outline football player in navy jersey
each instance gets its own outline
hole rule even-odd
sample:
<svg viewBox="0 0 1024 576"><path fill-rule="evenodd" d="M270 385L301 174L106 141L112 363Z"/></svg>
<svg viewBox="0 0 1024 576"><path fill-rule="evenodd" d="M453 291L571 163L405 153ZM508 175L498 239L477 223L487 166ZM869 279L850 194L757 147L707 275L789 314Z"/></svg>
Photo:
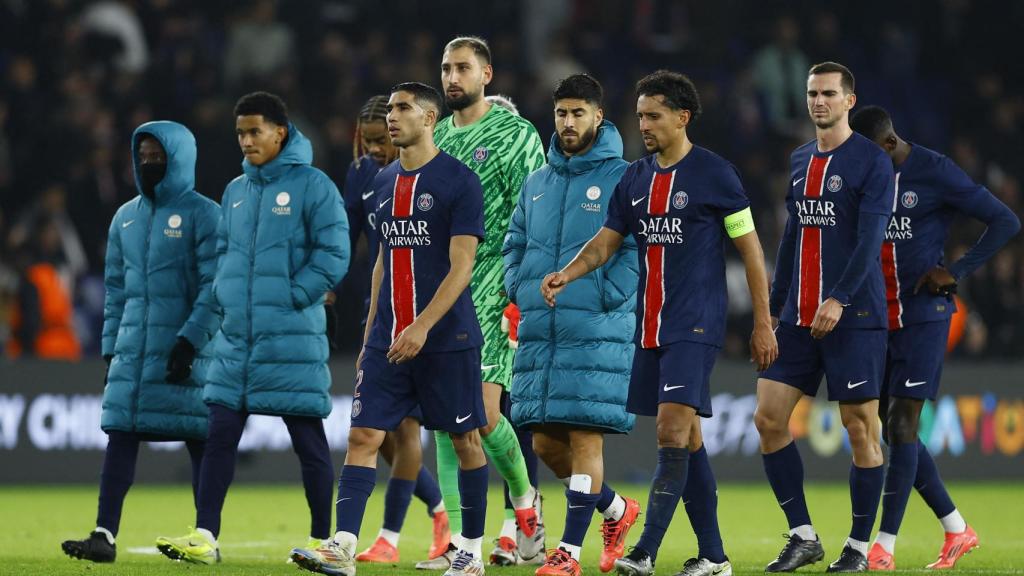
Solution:
<svg viewBox="0 0 1024 576"><path fill-rule="evenodd" d="M380 247L372 278L370 311L357 369L348 452L340 477L336 509L337 533L317 549L294 549L291 557L300 567L320 573L355 575L355 547L366 504L374 486L377 455L387 431L394 430L409 413L419 407L426 428L449 432L459 460L459 485L463 523L458 549L447 576L483 576L481 552L486 506L488 470L478 429L486 424L480 380L480 354L483 338L468 288L478 243L483 237L483 196L479 178L467 166L437 148L432 139L443 101L435 88L419 83L403 83L393 88L387 107L388 130L400 158L380 171L372 184L377 196L375 211Z"/></svg>
<svg viewBox="0 0 1024 576"><path fill-rule="evenodd" d="M791 156L790 186L786 196L788 219L779 250L771 297L772 317L778 319L779 359L772 367L762 372L757 383L758 404L754 418L760 437L765 471L776 498L789 523L788 541L777 558L766 566L766 572L788 572L823 559L824 551L812 524L804 497L802 462L788 425L794 408L804 395L815 395L825 374L829 400L839 402L842 423L848 433L853 456L850 478L852 529L839 558L828 567L828 572L866 572L868 544L881 493L884 473L877 408L883 375L887 340L884 285L879 258L884 232L890 218L894 196L894 177L891 161L874 143L851 130L847 116L856 102L853 74L843 65L827 61L811 67L807 81L807 108L816 129L816 138L796 149Z"/></svg>
<svg viewBox="0 0 1024 576"><path fill-rule="evenodd" d="M694 84L685 75L661 70L637 82L637 116L645 147L650 155L629 165L614 191L605 224L568 265L544 278L540 288L550 306L567 284L603 266L631 233L637 242L640 262L637 311L636 349L626 409L638 415L657 416L658 463L651 486L643 535L630 553L614 562L618 573L627 576L651 576L663 537L682 498L699 544L698 557L688 560L680 573L688 575L732 574L718 528L716 485L703 444L698 417L711 417L710 375L724 336L726 303L724 239L730 237L743 258L755 315L750 354L760 371L771 365L778 353L768 308L768 281L761 247L753 224L748 201L735 167L714 153L691 143L686 128L702 111Z"/></svg>
<svg viewBox="0 0 1024 576"><path fill-rule="evenodd" d="M880 529L868 556L870 570L893 570L895 541L912 487L916 487L941 522L946 537L937 560L927 568L952 568L958 559L978 545L978 536L956 509L924 444L918 440L919 418L925 400L936 399L954 303L952 297L958 282L980 267L1020 230L1020 222L1011 210L983 186L976 184L946 156L901 139L895 132L889 114L878 106L861 108L851 119L852 129L877 143L891 158L896 170L896 200L880 256L886 287L889 341L883 390L890 400L880 406L890 457L883 496ZM988 228L969 251L946 268L944 261L944 246L954 217L959 212L985 223Z"/></svg>
<svg viewBox="0 0 1024 576"><path fill-rule="evenodd" d="M370 548L357 555L356 561L393 563L399 561L398 545L401 529L413 494L425 503L433 522L433 540L427 556L434 559L446 551L450 540L448 516L444 508L440 491L435 479L423 465L420 440L419 411L415 410L413 414L403 419L397 430L387 434L381 449L382 455L391 468L391 474L385 494L384 521L378 537ZM370 98L359 112L356 130L356 156L347 173L343 190L344 203L350 225L350 243L354 248L360 235L366 234L368 259L371 264L376 262L378 247L375 210L377 201L377 194L372 185L378 173L395 159L398 153L390 138L386 120L388 95L377 95ZM369 285L365 286L367 310L369 306Z"/></svg>

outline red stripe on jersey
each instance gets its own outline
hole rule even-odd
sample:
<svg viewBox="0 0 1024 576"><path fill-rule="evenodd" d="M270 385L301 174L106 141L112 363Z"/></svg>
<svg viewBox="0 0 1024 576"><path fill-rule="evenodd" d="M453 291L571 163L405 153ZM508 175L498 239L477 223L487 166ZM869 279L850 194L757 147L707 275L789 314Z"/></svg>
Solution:
<svg viewBox="0 0 1024 576"><path fill-rule="evenodd" d="M390 252L391 288L391 300L393 316L392 341L416 319L416 299L414 267L414 257L412 248L392 248ZM396 218L409 218L412 214L415 195L415 190L419 175L411 176L399 175L396 180L393 195L392 215Z"/></svg>
<svg viewBox="0 0 1024 576"><path fill-rule="evenodd" d="M395 217L404 218L411 217L414 203L415 190L419 175L419 173L414 176L408 176L398 175L394 186L392 214Z"/></svg>
<svg viewBox="0 0 1024 576"><path fill-rule="evenodd" d="M646 284L644 292L644 312L642 328L641 341L643 348L654 348L660 345L659 337L661 322L661 313L663 308L665 295L664 284L664 245L648 245L645 256L646 278Z"/></svg>
<svg viewBox="0 0 1024 576"><path fill-rule="evenodd" d="M663 215L668 212L672 188L676 171L674 170L669 173L655 173L651 183L648 206L648 213L651 215Z"/></svg>
<svg viewBox="0 0 1024 576"><path fill-rule="evenodd" d="M645 253L646 281L644 289L644 314L642 323L641 344L643 348L653 348L660 345L660 337L661 316L665 299L664 256L665 247L661 245L647 245ZM665 215L669 209L676 170L668 173L655 173L652 179L648 200L648 215Z"/></svg>
<svg viewBox="0 0 1024 576"><path fill-rule="evenodd" d="M822 239L821 228L816 226L803 226L801 230L799 253L799 266L797 326L810 326L822 299ZM823 158L812 155L805 178L804 198L817 199L821 198L828 165L832 157Z"/></svg>
<svg viewBox="0 0 1024 576"><path fill-rule="evenodd" d="M895 242L884 242L882 247L881 256L882 269L885 283L887 304L887 313L890 330L902 328L902 314L903 310L899 295L900 289Z"/></svg>

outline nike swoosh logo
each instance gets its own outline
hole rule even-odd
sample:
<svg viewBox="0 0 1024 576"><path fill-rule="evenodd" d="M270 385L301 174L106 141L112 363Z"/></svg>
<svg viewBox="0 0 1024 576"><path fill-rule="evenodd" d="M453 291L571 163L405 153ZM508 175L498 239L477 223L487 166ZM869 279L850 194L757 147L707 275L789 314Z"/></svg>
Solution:
<svg viewBox="0 0 1024 576"><path fill-rule="evenodd" d="M461 417L457 416L455 420L457 424L460 424L464 422L469 419L472 415L472 413L471 413L463 417Z"/></svg>
<svg viewBox="0 0 1024 576"><path fill-rule="evenodd" d="M389 201L390 203L391 198L388 198L383 201L382 201L378 207L378 209L380 209L384 207Z"/></svg>
<svg viewBox="0 0 1024 576"><path fill-rule="evenodd" d="M868 517L871 515L869 514L858 514L854 513L853 516L855 518L863 518Z"/></svg>
<svg viewBox="0 0 1024 576"><path fill-rule="evenodd" d="M489 370L497 367L499 365L495 364L491 364L493 365L481 365L481 370Z"/></svg>
<svg viewBox="0 0 1024 576"><path fill-rule="evenodd" d="M345 498L341 498L336 501L336 504L338 504L344 501L352 499L350 498L352 497L347 497Z"/></svg>
<svg viewBox="0 0 1024 576"><path fill-rule="evenodd" d="M727 568L723 566L724 567L717 568L712 571L712 576L717 576L724 573L725 572Z"/></svg>
<svg viewBox="0 0 1024 576"><path fill-rule="evenodd" d="M587 506L583 505L569 505L568 508L573 509L585 508Z"/></svg>
<svg viewBox="0 0 1024 576"><path fill-rule="evenodd" d="M535 202L536 201L540 198L546 194L547 193L540 193L542 194L532 196L532 200Z"/></svg>
<svg viewBox="0 0 1024 576"><path fill-rule="evenodd" d="M673 496L674 494L670 492L660 491L656 491L658 490L654 491L655 494L659 494Z"/></svg>
<svg viewBox="0 0 1024 576"><path fill-rule="evenodd" d="M794 180L793 179L792 186L796 186L802 181L806 178L805 177L801 177L801 178Z"/></svg>
<svg viewBox="0 0 1024 576"><path fill-rule="evenodd" d="M883 492L882 494L883 498L885 496L898 494L895 492Z"/></svg>
<svg viewBox="0 0 1024 576"><path fill-rule="evenodd" d="M468 507L460 505L460 509L463 510L471 510L472 508L473 507Z"/></svg>
<svg viewBox="0 0 1024 576"><path fill-rule="evenodd" d="M232 208L236 208L241 205L244 201L245 200L242 200L235 202L232 204Z"/></svg>
<svg viewBox="0 0 1024 576"><path fill-rule="evenodd" d="M135 220L134 219L123 223L122 224L122 228L126 228L132 224Z"/></svg>
<svg viewBox="0 0 1024 576"><path fill-rule="evenodd" d="M784 506L789 503L795 499L795 497L791 497L791 498L786 500L782 502L779 502L779 506Z"/></svg>
<svg viewBox="0 0 1024 576"><path fill-rule="evenodd" d="M848 381L848 389L853 389L859 386L868 382L868 380L864 380L856 383L853 383Z"/></svg>
<svg viewBox="0 0 1024 576"><path fill-rule="evenodd" d="M646 195L642 197L641 198L632 200L632 206L635 206L639 204L645 200L647 196Z"/></svg>
<svg viewBox="0 0 1024 576"><path fill-rule="evenodd" d="M375 190L372 190L368 192L361 195L362 199L365 200L369 198L371 196L375 194Z"/></svg>
<svg viewBox="0 0 1024 576"><path fill-rule="evenodd" d="M927 381L925 381L911 382L908 377L905 383L905 388L910 388L926 384Z"/></svg>
<svg viewBox="0 0 1024 576"><path fill-rule="evenodd" d="M685 387L685 385L682 385L670 386L667 384L665 384L662 390L667 392L676 389Z"/></svg>

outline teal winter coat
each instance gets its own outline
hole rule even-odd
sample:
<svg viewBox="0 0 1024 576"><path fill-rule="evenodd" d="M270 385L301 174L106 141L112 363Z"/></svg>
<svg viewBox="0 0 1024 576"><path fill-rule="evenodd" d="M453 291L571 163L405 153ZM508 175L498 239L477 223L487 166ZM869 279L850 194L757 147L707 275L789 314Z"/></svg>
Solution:
<svg viewBox="0 0 1024 576"><path fill-rule="evenodd" d="M512 383L512 420L519 426L558 423L622 433L633 428L634 416L625 411L633 353L635 293L637 288L638 268L636 244L632 238L625 239L621 249L602 268L571 283L558 297L556 307L550 309L543 299L539 287L544 276L567 265L603 225L612 194L628 163L622 159L623 143L615 126L606 120L600 125L594 146L584 155L567 158L560 150L557 135L553 135L548 152L548 164L529 175L525 182L503 246L506 291L521 313Z"/></svg>
<svg viewBox="0 0 1024 576"><path fill-rule="evenodd" d="M260 167L243 160L243 174L228 184L222 199L222 215L218 236L219 263L214 286L215 299L223 313L223 324L214 339L212 361L206 374L205 401L248 413L326 417L331 409L324 297L345 276L350 258L347 218L336 185L322 172L312 166L312 145L295 127L290 125L286 142L277 157Z"/></svg>
<svg viewBox="0 0 1024 576"><path fill-rule="evenodd" d="M219 214L217 204L194 191L197 148L193 134L185 127L175 122L157 121L138 126L132 137L133 165L139 195L119 208L109 228L105 265L106 292L101 354L112 357L103 398L101 426L104 431L121 431L179 438L205 438L207 433L207 409L202 399L202 383L197 372L179 384L165 381L168 355L180 335L201 352L220 325L212 302L211 289L216 267L216 231ZM169 161L163 180L155 186L154 201L141 194L137 147L142 135L153 135L162 145Z"/></svg>

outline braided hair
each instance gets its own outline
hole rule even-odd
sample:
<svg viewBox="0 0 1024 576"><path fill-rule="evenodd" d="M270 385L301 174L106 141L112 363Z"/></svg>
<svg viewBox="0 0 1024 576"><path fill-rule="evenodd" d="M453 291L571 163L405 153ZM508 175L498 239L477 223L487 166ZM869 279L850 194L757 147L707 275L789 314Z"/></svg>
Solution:
<svg viewBox="0 0 1024 576"><path fill-rule="evenodd" d="M368 99L359 112L354 136L353 147L354 160L357 161L366 153L362 146L361 133L361 128L363 123L377 122L386 122L388 95L375 95Z"/></svg>

